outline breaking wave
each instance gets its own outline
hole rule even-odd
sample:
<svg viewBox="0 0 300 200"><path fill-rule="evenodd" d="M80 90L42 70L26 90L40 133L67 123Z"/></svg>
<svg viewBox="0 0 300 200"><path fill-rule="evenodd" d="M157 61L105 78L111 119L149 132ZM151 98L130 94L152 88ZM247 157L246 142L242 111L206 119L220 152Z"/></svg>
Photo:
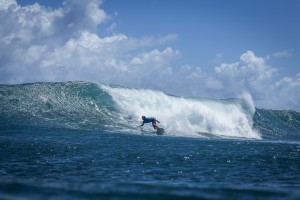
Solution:
<svg viewBox="0 0 300 200"><path fill-rule="evenodd" d="M118 132L141 133L137 126L141 124L141 116L143 115L156 117L162 122L158 125L164 127L167 135L185 136L192 137L229 137L262 139L299 140L300 124L300 113L293 111L277 111L261 109L255 109L251 98L239 98L220 100L214 99L185 98L168 95L160 91L141 89L127 88L118 86L85 82L61 82L59 83L38 83L15 85L0 85L1 114L0 119L1 125L1 129L8 129L15 126L33 126L49 128L65 128L111 132ZM143 128L147 131L153 131L150 125Z"/></svg>

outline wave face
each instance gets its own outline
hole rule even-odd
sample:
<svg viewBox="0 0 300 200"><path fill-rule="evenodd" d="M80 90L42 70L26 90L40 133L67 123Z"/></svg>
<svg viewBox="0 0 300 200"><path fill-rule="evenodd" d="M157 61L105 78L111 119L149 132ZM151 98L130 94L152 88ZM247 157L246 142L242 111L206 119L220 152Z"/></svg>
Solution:
<svg viewBox="0 0 300 200"><path fill-rule="evenodd" d="M300 141L300 113L292 110L274 110L256 109L255 115L253 116L254 124L254 128L258 130L262 134L264 139L281 140L286 141L284 140L295 141Z"/></svg>
<svg viewBox="0 0 300 200"><path fill-rule="evenodd" d="M210 99L201 99L185 98L167 95L159 91L127 88L116 86L102 84L83 82L64 82L60 83L39 83L15 85L0 85L0 94L1 108L0 115L1 129L8 129L13 127L28 126L50 128L67 128L84 130L107 131L120 131L134 133L141 133L137 126L141 124L141 115L157 117L161 122L160 126L164 127L168 135L200 137L229 137L263 139L276 139L283 140L286 138L294 140L299 140L300 124L300 114L293 111L275 111L259 109L255 109L252 102L249 98L220 100ZM144 130L154 132L150 125L145 125Z"/></svg>

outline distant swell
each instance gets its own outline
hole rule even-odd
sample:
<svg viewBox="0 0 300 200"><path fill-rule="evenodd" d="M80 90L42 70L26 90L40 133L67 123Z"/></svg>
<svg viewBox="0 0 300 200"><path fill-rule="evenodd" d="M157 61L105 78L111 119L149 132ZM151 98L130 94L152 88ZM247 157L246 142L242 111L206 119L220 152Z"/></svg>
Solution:
<svg viewBox="0 0 300 200"><path fill-rule="evenodd" d="M173 96L165 94L159 91L140 89L126 88L118 86L85 82L63 82L59 83L38 83L15 85L0 85L1 114L0 119L1 125L0 129L8 129L15 126L34 126L48 128L64 128L110 132L126 132L139 134L141 132L137 127L141 122L141 115L157 117L161 122L160 126L164 127L166 131L166 135L170 135L194 137L214 137L237 138L271 139L276 140L300 140L300 114L294 111L278 111L259 109L253 109L253 103L246 99L224 99L226 100L186 98ZM151 125L143 127L145 131L153 132Z"/></svg>

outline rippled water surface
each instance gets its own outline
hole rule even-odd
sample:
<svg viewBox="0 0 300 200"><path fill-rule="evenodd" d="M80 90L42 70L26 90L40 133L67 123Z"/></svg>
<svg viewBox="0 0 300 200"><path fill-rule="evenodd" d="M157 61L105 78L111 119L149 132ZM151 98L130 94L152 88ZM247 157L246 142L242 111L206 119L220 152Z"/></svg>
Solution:
<svg viewBox="0 0 300 200"><path fill-rule="evenodd" d="M250 199L255 198L271 199L284 198L300 198L299 188L300 184L300 145L296 143L284 143L268 141L231 139L207 139L158 136L149 134L141 135L118 133L109 133L60 129L55 130L27 128L19 128L0 133L0 198L14 199L18 197L33 198L61 198L65 199L82 198L107 198L149 199L200 198L216 199L221 198Z"/></svg>

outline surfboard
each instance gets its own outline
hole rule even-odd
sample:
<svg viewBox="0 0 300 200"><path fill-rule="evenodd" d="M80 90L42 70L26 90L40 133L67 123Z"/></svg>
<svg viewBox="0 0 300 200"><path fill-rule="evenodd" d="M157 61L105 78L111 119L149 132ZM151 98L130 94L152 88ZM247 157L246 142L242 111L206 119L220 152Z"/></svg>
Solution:
<svg viewBox="0 0 300 200"><path fill-rule="evenodd" d="M158 135L162 135L164 133L164 129L162 128L157 128L157 133Z"/></svg>

